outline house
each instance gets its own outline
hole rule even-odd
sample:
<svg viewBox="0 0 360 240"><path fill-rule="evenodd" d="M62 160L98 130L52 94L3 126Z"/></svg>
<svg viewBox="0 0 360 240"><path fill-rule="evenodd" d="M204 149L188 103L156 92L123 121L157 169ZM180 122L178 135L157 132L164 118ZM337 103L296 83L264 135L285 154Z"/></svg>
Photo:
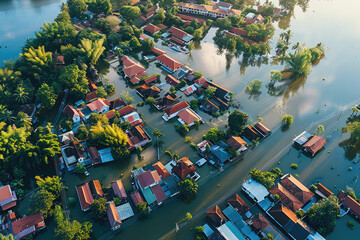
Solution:
<svg viewBox="0 0 360 240"><path fill-rule="evenodd" d="M229 33L230 32L242 37L246 37L247 36L247 32L245 30L234 27L233 27L229 29Z"/></svg>
<svg viewBox="0 0 360 240"><path fill-rule="evenodd" d="M291 221L295 223L299 220L298 219L295 213L285 206L284 204L280 203L278 204L277 204L269 210L269 213L280 225L284 227L289 221Z"/></svg>
<svg viewBox="0 0 360 240"><path fill-rule="evenodd" d="M171 33L172 37L171 40L177 39L178 40L179 40L180 45L186 45L192 40L193 36L175 27L171 26L171 27L168 32Z"/></svg>
<svg viewBox="0 0 360 240"><path fill-rule="evenodd" d="M132 112L126 115L121 117L121 121L125 121L130 123L132 125L130 126L135 126L139 125L143 126L144 125L142 119L141 119L139 114L136 112Z"/></svg>
<svg viewBox="0 0 360 240"><path fill-rule="evenodd" d="M270 224L268 220L260 213L257 214L252 217L252 218L247 221L248 225L250 225L251 229L258 235L261 236L261 234Z"/></svg>
<svg viewBox="0 0 360 240"><path fill-rule="evenodd" d="M142 97L145 100L150 97L156 98L160 94L161 90L157 87L153 85L154 86L148 86L147 83L136 88L137 92L141 98Z"/></svg>
<svg viewBox="0 0 360 240"><path fill-rule="evenodd" d="M145 84L149 85L150 84L158 80L159 79L159 75L156 74L154 75L144 79Z"/></svg>
<svg viewBox="0 0 360 240"><path fill-rule="evenodd" d="M121 221L123 221L135 215L134 214L134 213L130 204L130 203L127 202L127 203L122 204L116 207L118 213Z"/></svg>
<svg viewBox="0 0 360 240"><path fill-rule="evenodd" d="M207 81L206 82L205 78L201 77L197 79L194 81L195 88L196 87L197 88L201 88Z"/></svg>
<svg viewBox="0 0 360 240"><path fill-rule="evenodd" d="M279 197L282 203L283 203L294 212L301 208L303 205L303 203L294 196L283 186L279 183L277 183L273 188L268 191L273 195L277 194Z"/></svg>
<svg viewBox="0 0 360 240"><path fill-rule="evenodd" d="M135 148L146 145L146 144L151 142L152 139L151 138L145 130L139 125L138 125L131 128L130 129L127 133L128 136L132 146Z"/></svg>
<svg viewBox="0 0 360 240"><path fill-rule="evenodd" d="M206 212L206 215L210 222L215 226L220 226L227 221L227 219L222 212L220 208L216 205L210 209Z"/></svg>
<svg viewBox="0 0 360 240"><path fill-rule="evenodd" d="M151 49L151 52L155 54L156 56L160 56L166 54L166 52L158 48L155 47Z"/></svg>
<svg viewBox="0 0 360 240"><path fill-rule="evenodd" d="M202 119L199 115L194 112L191 108L188 108L184 110L179 112L178 115L179 119L177 120L182 124L186 124L190 126L192 126L196 124L195 122L198 121L199 123Z"/></svg>
<svg viewBox="0 0 360 240"><path fill-rule="evenodd" d="M89 78L88 77L89 87L91 91L96 91L98 88L93 81Z"/></svg>
<svg viewBox="0 0 360 240"><path fill-rule="evenodd" d="M118 98L114 100L110 101L111 110L112 109L113 109L117 110L121 108L126 106L127 105L123 99L124 98L119 97L121 98Z"/></svg>
<svg viewBox="0 0 360 240"><path fill-rule="evenodd" d="M140 18L144 21L148 21L155 13L158 8L158 4L155 4L155 5L151 7L146 10L148 12L144 14L145 13L141 13L140 15Z"/></svg>
<svg viewBox="0 0 360 240"><path fill-rule="evenodd" d="M124 77L127 78L132 79L130 78L136 77L140 79L141 79L142 76L144 76L145 69L140 63L136 63L127 67L123 68ZM138 76L143 75L140 77Z"/></svg>
<svg viewBox="0 0 360 240"><path fill-rule="evenodd" d="M207 99L202 103L201 107L204 111L212 114L220 111L220 108L213 103L214 102L209 100L211 99Z"/></svg>
<svg viewBox="0 0 360 240"><path fill-rule="evenodd" d="M322 195L323 198L326 198L334 194L332 193L334 192L332 192L321 183L317 183L316 185L317 189L316 193L320 195Z"/></svg>
<svg viewBox="0 0 360 240"><path fill-rule="evenodd" d="M159 183L155 185L150 187L152 192L154 195L158 204L161 204L166 198L167 200L167 197Z"/></svg>
<svg viewBox="0 0 360 240"><path fill-rule="evenodd" d="M88 150L88 152L92 160L93 164L94 165L95 165L101 162L101 160L99 152L98 152L97 148L92 146L93 147L89 147Z"/></svg>
<svg viewBox="0 0 360 240"><path fill-rule="evenodd" d="M190 108L190 105L186 102L188 101L184 100L182 101L177 103L169 107L168 107L163 110L164 112L163 118L166 122L167 121L172 118L178 115L178 113L182 111L183 110Z"/></svg>
<svg viewBox="0 0 360 240"><path fill-rule="evenodd" d="M76 109L72 106L71 105L67 105L64 109L64 113L66 114L69 119L70 119L75 123L81 122L80 121L80 115Z"/></svg>
<svg viewBox="0 0 360 240"><path fill-rule="evenodd" d="M228 90L213 82L208 82L208 85L216 88L215 95L217 97L228 102L229 101L231 100L231 94L229 93L232 93Z"/></svg>
<svg viewBox="0 0 360 240"><path fill-rule="evenodd" d="M264 18L259 14L255 15L255 14L251 12L249 13L245 16L245 24L249 25L250 24L259 24L257 23L263 24Z"/></svg>
<svg viewBox="0 0 360 240"><path fill-rule="evenodd" d="M182 64L168 56L169 55L164 54L162 55L161 55L156 58L158 63L167 71L170 71L168 72L172 73L178 70L182 65Z"/></svg>
<svg viewBox="0 0 360 240"><path fill-rule="evenodd" d="M8 185L0 187L0 206L2 211L5 211L15 206L16 206L17 197L15 191L12 190L10 186L11 185Z"/></svg>
<svg viewBox="0 0 360 240"><path fill-rule="evenodd" d="M165 80L171 85L176 87L179 83L180 85L180 81L173 76L169 74L169 75L166 76Z"/></svg>
<svg viewBox="0 0 360 240"><path fill-rule="evenodd" d="M294 144L295 145L300 147L307 142L312 135L309 133L305 131L304 131L293 140Z"/></svg>
<svg viewBox="0 0 360 240"><path fill-rule="evenodd" d="M164 165L159 161L157 162L156 163L152 165L157 172L161 178L161 179L165 179L171 176L170 172L166 169Z"/></svg>
<svg viewBox="0 0 360 240"><path fill-rule="evenodd" d="M73 171L74 170L77 163L81 163L84 165L91 164L92 162L90 158L88 158L87 153L85 150L85 145L84 141L81 145L77 140L71 139L69 144L62 147L61 150L62 156L67 167L69 171ZM89 160L91 161L86 161Z"/></svg>
<svg viewBox="0 0 360 240"><path fill-rule="evenodd" d="M230 146L231 148L235 149L238 153L243 152L247 150L247 146L246 148L247 143L240 137L236 136L232 136L227 140L226 144Z"/></svg>
<svg viewBox="0 0 360 240"><path fill-rule="evenodd" d="M303 147L304 151L308 152L313 156L321 149L323 148L326 143L326 141L323 137L319 136L313 136L310 140L303 145Z"/></svg>
<svg viewBox="0 0 360 240"><path fill-rule="evenodd" d="M89 103L96 100L98 98L97 96L97 92L95 91L88 93L85 98L85 102L88 103Z"/></svg>
<svg viewBox="0 0 360 240"><path fill-rule="evenodd" d="M151 35L153 35L157 33L161 30L160 28L150 23L143 29L144 31L144 33Z"/></svg>
<svg viewBox="0 0 360 240"><path fill-rule="evenodd" d="M245 182L242 185L242 191L243 191L253 200L258 203L264 200L269 194L269 192L263 185L256 181L250 178Z"/></svg>
<svg viewBox="0 0 360 240"><path fill-rule="evenodd" d="M129 105L128 105L117 110L118 114L119 112L119 117L122 117L126 115L135 111L135 110L131 104Z"/></svg>
<svg viewBox="0 0 360 240"><path fill-rule="evenodd" d="M112 230L116 230L120 228L122 223L122 222L119 215L114 202L112 201L110 202L108 202L107 210L107 214L109 221L111 229Z"/></svg>
<svg viewBox="0 0 360 240"><path fill-rule="evenodd" d="M188 86L184 92L185 95L188 96L189 96L194 93L197 89L194 84L189 86Z"/></svg>
<svg viewBox="0 0 360 240"><path fill-rule="evenodd" d="M222 165L231 159L233 156L225 150L226 149L222 147L217 145L213 145L215 146L210 147L211 154L219 161L218 165Z"/></svg>
<svg viewBox="0 0 360 240"><path fill-rule="evenodd" d="M172 169L173 174L179 178L181 180L186 178L187 177L193 178L197 179L195 181L200 177L196 172L197 169L195 168L193 164L187 157L183 157L183 158L177 161L175 166Z"/></svg>
<svg viewBox="0 0 360 240"><path fill-rule="evenodd" d="M250 206L237 194L234 195L234 196L227 200L227 203L233 207L236 211L240 213L240 215L244 215L246 212L250 210Z"/></svg>
<svg viewBox="0 0 360 240"><path fill-rule="evenodd" d="M91 192L89 182L87 182L76 187L76 190L80 205L82 211L87 211L91 208L90 207L94 200Z"/></svg>
<svg viewBox="0 0 360 240"><path fill-rule="evenodd" d="M165 96L157 100L155 104L154 105L157 110L160 110L170 106L178 102L176 96L176 95L167 93Z"/></svg>
<svg viewBox="0 0 360 240"><path fill-rule="evenodd" d="M109 111L110 107L110 103L108 100L104 99L98 99L88 104L87 105L85 108L80 110L79 112L81 117L85 119L86 120L89 118L91 113L97 113L101 114L106 112Z"/></svg>
<svg viewBox="0 0 360 240"><path fill-rule="evenodd" d="M26 216L12 222L11 223L12 234L13 234L16 240L19 240L36 233L46 228L46 226L43 217L41 213L37 213L32 215Z"/></svg>
<svg viewBox="0 0 360 240"><path fill-rule="evenodd" d="M144 200L139 191L140 190L135 190L134 192L130 194L130 197L134 205L135 206L140 203L143 202L144 202Z"/></svg>
<svg viewBox="0 0 360 240"><path fill-rule="evenodd" d="M257 122L254 126L258 131L266 137L270 135L271 134L271 130L266 127L265 125L260 122Z"/></svg>
<svg viewBox="0 0 360 240"><path fill-rule="evenodd" d="M101 162L104 163L114 161L114 159L111 153L111 148L109 147L107 148L105 148L98 151L100 155Z"/></svg>
<svg viewBox="0 0 360 240"><path fill-rule="evenodd" d="M263 135L252 126L249 126L245 128L243 132L244 137L251 141L257 140L263 138Z"/></svg>
<svg viewBox="0 0 360 240"><path fill-rule="evenodd" d="M179 3L179 10L183 12L188 13L195 15L207 16L213 18L225 18L230 15L239 15L243 12L240 10L232 9L232 4L219 1L211 5L199 4L188 3L182 2Z"/></svg>
<svg viewBox="0 0 360 240"><path fill-rule="evenodd" d="M152 171L148 170L136 175L135 178L136 185L142 190L155 185L158 184L158 183L161 179L159 175L156 171Z"/></svg>
<svg viewBox="0 0 360 240"><path fill-rule="evenodd" d="M217 229L221 235L224 239L233 239L242 240L246 240L242 233L241 232L232 222L228 221L229 222L225 222L224 224L217 228Z"/></svg>
<svg viewBox="0 0 360 240"><path fill-rule="evenodd" d="M168 28L166 25L159 23L161 24L156 24L156 26L160 28L162 30L164 30Z"/></svg>
<svg viewBox="0 0 360 240"><path fill-rule="evenodd" d="M183 14L179 13L175 14L182 19L186 21L190 21L191 23L191 21L196 19L197 20L202 24L205 22L206 22L206 20L202 18L199 18Z"/></svg>
<svg viewBox="0 0 360 240"><path fill-rule="evenodd" d="M211 147L212 145L210 141L206 140L203 141L198 144L197 143L197 148L198 148L201 153L202 151L202 153L206 151L206 149Z"/></svg>
<svg viewBox="0 0 360 240"><path fill-rule="evenodd" d="M124 67L124 68L129 67L135 64L137 64L137 62L131 59L129 56L125 55L123 57L122 55L121 62Z"/></svg>
<svg viewBox="0 0 360 240"><path fill-rule="evenodd" d="M345 206L349 209L350 213L354 215L356 219L360 218L360 205L354 198L349 195L346 194L342 191L341 191L338 196L339 200L341 203L341 204Z"/></svg>
<svg viewBox="0 0 360 240"><path fill-rule="evenodd" d="M102 198L104 195L104 194L102 190L101 184L100 184L99 180L93 180L89 182L89 186L92 193L93 198L96 199Z"/></svg>
<svg viewBox="0 0 360 240"><path fill-rule="evenodd" d="M121 199L119 200L125 199L127 198L127 194L124 187L122 182L120 178L119 180L117 180L111 183L111 187L115 196L119 199Z"/></svg>

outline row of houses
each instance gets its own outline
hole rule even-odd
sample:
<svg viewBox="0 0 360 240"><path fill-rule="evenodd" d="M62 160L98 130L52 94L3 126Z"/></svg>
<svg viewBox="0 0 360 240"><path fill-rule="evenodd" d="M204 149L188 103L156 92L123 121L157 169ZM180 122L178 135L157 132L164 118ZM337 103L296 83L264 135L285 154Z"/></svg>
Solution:
<svg viewBox="0 0 360 240"><path fill-rule="evenodd" d="M239 15L243 12L240 10L232 9L232 4L226 2L222 2L218 1L220 2L211 2L211 5L199 4L180 2L178 6L180 11L196 15L205 16L213 18L224 18L230 15Z"/></svg>
<svg viewBox="0 0 360 240"><path fill-rule="evenodd" d="M325 139L321 136L314 136L309 133L305 131L304 131L293 140L294 144L294 147L302 149L305 152L311 155L311 156L315 156L326 144L327 143Z"/></svg>
<svg viewBox="0 0 360 240"><path fill-rule="evenodd" d="M281 229L288 238L296 240L305 240L316 239L323 240L324 238L307 224L304 220L299 218L294 212L301 210L307 212L308 210L317 200L315 193L312 192L292 175L288 173L282 176L279 181L274 187L268 190L262 185L252 179L247 180L242 186L242 190L261 208L274 223L278 227ZM319 187L317 192L320 197L326 197L333 194L325 187L321 184L318 184ZM278 199L274 197L278 195Z"/></svg>

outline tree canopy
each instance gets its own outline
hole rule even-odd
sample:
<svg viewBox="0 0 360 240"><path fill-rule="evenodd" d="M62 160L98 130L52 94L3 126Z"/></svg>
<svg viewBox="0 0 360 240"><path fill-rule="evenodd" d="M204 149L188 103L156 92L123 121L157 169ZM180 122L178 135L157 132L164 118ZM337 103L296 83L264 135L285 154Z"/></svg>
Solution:
<svg viewBox="0 0 360 240"><path fill-rule="evenodd" d="M182 194L186 197L192 197L196 195L196 193L197 195L198 185L194 180L188 178L183 180L178 183L180 190L181 194Z"/></svg>
<svg viewBox="0 0 360 240"><path fill-rule="evenodd" d="M248 119L249 115L245 114L245 113L238 110L234 110L236 111L231 112L228 118L228 125L230 129L234 132L239 133L242 131L247 124Z"/></svg>

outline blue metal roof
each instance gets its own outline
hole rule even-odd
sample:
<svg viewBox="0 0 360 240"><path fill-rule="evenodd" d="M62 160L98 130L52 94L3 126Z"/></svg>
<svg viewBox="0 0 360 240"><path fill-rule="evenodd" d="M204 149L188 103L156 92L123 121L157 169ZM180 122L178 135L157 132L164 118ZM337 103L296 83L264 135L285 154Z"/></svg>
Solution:
<svg viewBox="0 0 360 240"><path fill-rule="evenodd" d="M211 153L222 162L224 162L228 160L232 157L232 155L225 151L225 149L217 145L215 145L210 148Z"/></svg>
<svg viewBox="0 0 360 240"><path fill-rule="evenodd" d="M246 224L243 220L243 219L239 213L238 213L234 207L230 206L223 210L224 215L236 226L239 230L245 226Z"/></svg>

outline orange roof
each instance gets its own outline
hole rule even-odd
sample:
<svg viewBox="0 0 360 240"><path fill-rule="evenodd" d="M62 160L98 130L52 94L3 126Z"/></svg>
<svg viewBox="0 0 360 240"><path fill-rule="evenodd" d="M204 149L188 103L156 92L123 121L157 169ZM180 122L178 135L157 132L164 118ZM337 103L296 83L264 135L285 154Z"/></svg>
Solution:
<svg viewBox="0 0 360 240"><path fill-rule="evenodd" d="M143 30L148 32L152 34L154 34L160 31L161 29L158 27L150 23L143 29Z"/></svg>
<svg viewBox="0 0 360 240"><path fill-rule="evenodd" d="M206 212L207 216L208 217L217 225L221 225L226 219L226 218L223 214L220 208L216 205L210 209Z"/></svg>
<svg viewBox="0 0 360 240"><path fill-rule="evenodd" d="M277 183L277 184L274 188L269 190L269 192L273 195L277 194L280 198L283 203L293 211L295 212L296 211L303 206L303 203L292 194L285 188L279 183Z"/></svg>
<svg viewBox="0 0 360 240"><path fill-rule="evenodd" d="M162 55L157 57L156 59L161 62L168 67L173 70L175 70L181 67L182 65L182 64L168 56L169 55L164 54Z"/></svg>
<svg viewBox="0 0 360 240"><path fill-rule="evenodd" d="M127 76L132 77L138 74L139 73L144 72L145 70L145 69L141 64L137 63L135 64L134 64L123 69L123 71Z"/></svg>
<svg viewBox="0 0 360 240"><path fill-rule="evenodd" d="M140 0L130 0L129 4L132 6L133 6L140 2Z"/></svg>
<svg viewBox="0 0 360 240"><path fill-rule="evenodd" d="M184 100L171 106L164 109L163 111L169 116L183 109L190 107L190 105L186 102L188 101Z"/></svg>
<svg viewBox="0 0 360 240"><path fill-rule="evenodd" d="M204 84L206 81L203 77L201 77L197 79L193 82L198 85L199 85L199 86Z"/></svg>
<svg viewBox="0 0 360 240"><path fill-rule="evenodd" d="M235 148L233 149L237 150L243 146L245 146L247 143L240 137L235 136L231 136L227 141L226 143L232 148Z"/></svg>
<svg viewBox="0 0 360 240"><path fill-rule="evenodd" d="M280 203L280 204L275 205L269 212L276 220L279 223L283 226L285 226L290 220L295 223L298 221L296 214L284 205Z"/></svg>
<svg viewBox="0 0 360 240"><path fill-rule="evenodd" d="M5 185L7 186L0 187L0 202L1 202L7 199L12 198L12 194L11 190L10 185Z"/></svg>
<svg viewBox="0 0 360 240"><path fill-rule="evenodd" d="M152 52L158 55L162 55L167 53L166 52L158 48L155 47L151 49Z"/></svg>
<svg viewBox="0 0 360 240"><path fill-rule="evenodd" d="M188 125L192 124L194 121L199 120L201 119L197 116L196 116L194 112L189 109L186 109L178 113L178 116Z"/></svg>
<svg viewBox="0 0 360 240"><path fill-rule="evenodd" d="M351 209L351 210L356 216L360 217L360 203L358 203L355 199L348 195L342 200L342 202L343 204Z"/></svg>
<svg viewBox="0 0 360 240"><path fill-rule="evenodd" d="M191 173L197 172L195 171L197 170L193 165L193 163L186 157L181 158L183 159L178 160L176 166L172 168L173 173L177 175L180 179L184 179L186 177Z"/></svg>
<svg viewBox="0 0 360 240"><path fill-rule="evenodd" d="M321 183L320 183L316 184L316 185L319 191L327 197L331 196L332 194L333 196L333 192L332 192Z"/></svg>
<svg viewBox="0 0 360 240"><path fill-rule="evenodd" d="M120 198L118 199L126 198L127 196L125 189L121 180L121 179L118 180L111 183L111 186L116 197Z"/></svg>
<svg viewBox="0 0 360 240"><path fill-rule="evenodd" d="M118 212L114 202L112 201L108 203L107 214L110 224L111 227L114 227L120 225L122 223Z"/></svg>
<svg viewBox="0 0 360 240"><path fill-rule="evenodd" d="M299 181L294 177L290 174L285 174L280 180L281 184L291 193L304 204L308 202L314 195L314 193L313 193Z"/></svg>
<svg viewBox="0 0 360 240"><path fill-rule="evenodd" d="M152 165L158 173L162 178L163 179L164 179L171 176L170 172L168 171L160 161L156 162L156 163Z"/></svg>
<svg viewBox="0 0 360 240"><path fill-rule="evenodd" d="M129 105L124 107L117 110L117 111L119 114L121 118L123 116L134 111L134 109L132 105L131 104Z"/></svg>
<svg viewBox="0 0 360 240"><path fill-rule="evenodd" d="M181 39L188 35L189 35L189 34L177 28L172 26L169 30L170 33L177 38Z"/></svg>
<svg viewBox="0 0 360 240"><path fill-rule="evenodd" d="M27 235L22 236L24 237L32 233L33 233L33 232L26 234L26 232L25 232L28 228L33 227L35 228L34 232L36 231L36 226L39 226L43 222L43 218L40 212L32 215L26 216L11 223L11 225L13 232L14 235L17 235L22 232Z"/></svg>
<svg viewBox="0 0 360 240"><path fill-rule="evenodd" d="M169 75L166 76L165 80L170 84L174 86L178 85L180 82L180 81L173 76L169 74Z"/></svg>
<svg viewBox="0 0 360 240"><path fill-rule="evenodd" d="M83 211L89 208L91 204L92 204L94 200L90 189L89 182L87 182L81 185L76 187L77 192L80 203L81 208Z"/></svg>
<svg viewBox="0 0 360 240"><path fill-rule="evenodd" d="M100 180L92 180L92 184L94 189L93 189L97 196L98 197L103 197L104 195L101 185L99 181Z"/></svg>

